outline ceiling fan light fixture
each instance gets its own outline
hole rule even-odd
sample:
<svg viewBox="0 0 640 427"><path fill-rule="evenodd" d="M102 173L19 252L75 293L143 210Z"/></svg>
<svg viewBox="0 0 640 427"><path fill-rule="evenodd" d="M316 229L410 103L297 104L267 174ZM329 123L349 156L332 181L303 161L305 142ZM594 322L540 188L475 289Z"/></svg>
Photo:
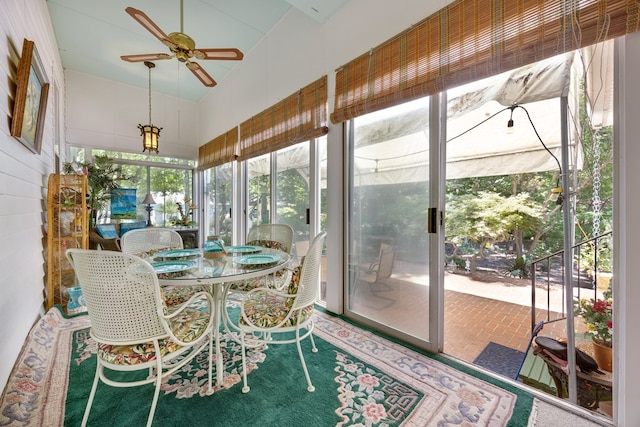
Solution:
<svg viewBox="0 0 640 427"><path fill-rule="evenodd" d="M196 49L196 43L192 38L183 32L183 15L184 9L183 4L183 0L180 0L180 32L173 32L168 35L159 27L143 12L131 7L125 9L127 13L167 47L173 55L155 53L155 54L124 55L120 58L129 62L137 62L175 58L180 62L185 64L192 73L207 87L212 87L216 86L215 80L199 65L192 65L189 60L193 58L204 60L243 60L243 53L238 48L216 48Z"/></svg>
<svg viewBox="0 0 640 427"><path fill-rule="evenodd" d="M148 67L149 71L149 124L147 125L138 124L138 128L141 132L143 147L143 152L147 151L151 154L152 151L158 154L159 140L160 132L162 128L160 128L152 124L151 115L151 69L155 67L154 63L145 60L144 65Z"/></svg>
<svg viewBox="0 0 640 427"><path fill-rule="evenodd" d="M179 32L173 32L168 35L169 38L177 47L186 51L195 50L195 41L189 36L183 33Z"/></svg>

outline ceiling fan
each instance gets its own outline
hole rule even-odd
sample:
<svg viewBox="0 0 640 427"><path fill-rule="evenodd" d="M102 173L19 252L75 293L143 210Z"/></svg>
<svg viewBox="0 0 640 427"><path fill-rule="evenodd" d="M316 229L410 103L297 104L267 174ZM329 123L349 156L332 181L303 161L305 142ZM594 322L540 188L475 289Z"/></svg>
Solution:
<svg viewBox="0 0 640 427"><path fill-rule="evenodd" d="M171 32L168 36L143 12L132 7L127 7L125 11L157 38L168 47L172 54L162 53L141 54L133 55L125 55L121 56L122 60L130 62L139 62L161 60L175 58L179 61L185 63L186 67L207 87L213 87L218 83L196 62L190 60L193 58L204 60L239 60L243 59L243 53L239 50L235 48L218 48L196 49L194 40L183 32L183 0L180 1L180 32Z"/></svg>

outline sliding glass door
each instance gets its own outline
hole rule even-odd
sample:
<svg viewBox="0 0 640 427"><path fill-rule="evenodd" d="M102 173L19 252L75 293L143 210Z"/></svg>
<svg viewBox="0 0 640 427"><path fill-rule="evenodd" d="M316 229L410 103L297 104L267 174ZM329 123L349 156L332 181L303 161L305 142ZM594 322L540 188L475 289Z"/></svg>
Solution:
<svg viewBox="0 0 640 427"><path fill-rule="evenodd" d="M232 210L233 202L233 163L227 163L207 170L205 174L205 199L207 203L206 230L208 235L217 235L221 237L227 245L233 244Z"/></svg>
<svg viewBox="0 0 640 427"><path fill-rule="evenodd" d="M410 340L435 351L438 346L437 333L432 333L431 322L437 320L438 274L433 275L431 258L438 256L438 246L434 242L436 234L429 234L428 226L439 228L439 214L429 208L437 205L438 190L433 191L431 178L433 163L432 159L429 97L356 118L350 124L348 150L349 165L348 170L348 241L347 310L348 314L387 332Z"/></svg>
<svg viewBox="0 0 640 427"><path fill-rule="evenodd" d="M277 222L289 225L294 229L294 254L299 258L305 255L310 241L310 205L309 192L310 186L309 151L310 142L306 141L277 151L276 160L276 202Z"/></svg>

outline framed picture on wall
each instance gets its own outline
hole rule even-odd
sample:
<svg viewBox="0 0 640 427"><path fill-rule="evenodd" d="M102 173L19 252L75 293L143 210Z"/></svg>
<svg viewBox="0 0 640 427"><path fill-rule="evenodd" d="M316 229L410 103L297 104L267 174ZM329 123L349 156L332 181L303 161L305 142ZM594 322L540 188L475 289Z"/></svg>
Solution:
<svg viewBox="0 0 640 427"><path fill-rule="evenodd" d="M18 63L17 73L17 86L15 95L11 125L11 134L28 148L35 153L41 153L42 139L49 88L49 84L41 62L34 42L24 38L22 49L22 53Z"/></svg>
<svg viewBox="0 0 640 427"><path fill-rule="evenodd" d="M111 219L121 220L124 219L136 219L136 208L137 204L136 193L136 188L118 188L111 190L111 211L110 215Z"/></svg>

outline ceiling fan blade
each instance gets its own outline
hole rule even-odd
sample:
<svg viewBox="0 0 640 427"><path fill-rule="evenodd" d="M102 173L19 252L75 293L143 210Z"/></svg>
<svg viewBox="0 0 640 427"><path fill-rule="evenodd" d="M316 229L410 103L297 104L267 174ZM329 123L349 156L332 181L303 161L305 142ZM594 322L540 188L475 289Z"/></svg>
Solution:
<svg viewBox="0 0 640 427"><path fill-rule="evenodd" d="M121 59L128 62L137 62L152 61L159 60L172 59L174 55L170 55L165 53L156 53L154 54L145 54L125 55L121 56Z"/></svg>
<svg viewBox="0 0 640 427"><path fill-rule="evenodd" d="M216 86L216 82L198 63L189 61L186 64L187 68L192 71L193 74L202 82L204 86L211 87Z"/></svg>
<svg viewBox="0 0 640 427"><path fill-rule="evenodd" d="M125 11L157 38L165 44L169 43L173 46L173 43L168 37L145 13L132 7L127 7Z"/></svg>
<svg viewBox="0 0 640 427"><path fill-rule="evenodd" d="M197 49L193 51L195 57L199 59L206 60L243 60L243 53L239 50L235 48L211 48L209 49Z"/></svg>

